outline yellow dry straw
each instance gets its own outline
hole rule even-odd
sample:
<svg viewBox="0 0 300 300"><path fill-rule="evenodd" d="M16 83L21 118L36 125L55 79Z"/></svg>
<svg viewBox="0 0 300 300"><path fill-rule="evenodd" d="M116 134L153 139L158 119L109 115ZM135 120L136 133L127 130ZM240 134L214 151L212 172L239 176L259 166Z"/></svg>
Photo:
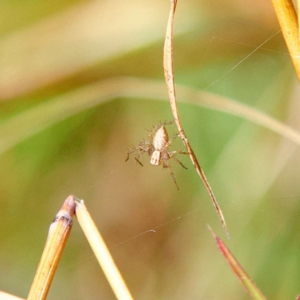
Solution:
<svg viewBox="0 0 300 300"><path fill-rule="evenodd" d="M69 196L65 201L61 209L56 216L54 220L50 226L48 235L45 247L28 296L27 300L41 300L46 299L49 290L63 250L70 232L72 225L72 218L74 214L75 208L75 200L74 196Z"/></svg>
<svg viewBox="0 0 300 300"><path fill-rule="evenodd" d="M133 299L114 261L105 243L96 226L82 199L80 202L76 202L76 215L79 223L91 247L111 286L118 300L131 300Z"/></svg>

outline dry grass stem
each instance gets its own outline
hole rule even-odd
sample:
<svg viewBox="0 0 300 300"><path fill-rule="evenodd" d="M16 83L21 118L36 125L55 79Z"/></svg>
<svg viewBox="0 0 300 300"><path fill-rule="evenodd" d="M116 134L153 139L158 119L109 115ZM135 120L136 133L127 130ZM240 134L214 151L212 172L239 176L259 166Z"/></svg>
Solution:
<svg viewBox="0 0 300 300"><path fill-rule="evenodd" d="M171 7L168 21L166 34L164 48L164 71L168 92L171 108L176 125L181 138L189 154L191 160L198 174L205 186L208 192L218 214L224 229L229 238L229 232L225 220L224 216L210 185L189 143L186 135L181 124L176 101L175 85L174 81L173 58L173 38L174 16L176 8L177 0L171 0Z"/></svg>
<svg viewBox="0 0 300 300"><path fill-rule="evenodd" d="M110 284L118 300L129 300L133 299L113 259L106 245L85 205L82 199L80 202L76 202L76 215L79 223L87 239L90 244L92 249Z"/></svg>
<svg viewBox="0 0 300 300"><path fill-rule="evenodd" d="M75 202L73 196L69 196L65 201L61 209L56 216L54 220L50 226L45 248L31 287L27 300L41 300L46 298L54 276L61 256L72 226L72 216L74 215L75 207Z"/></svg>
<svg viewBox="0 0 300 300"><path fill-rule="evenodd" d="M292 59L297 76L300 82L300 49L299 32L299 28L297 15L292 0L272 0L273 6L279 22L280 26L282 32L290 54L291 59Z"/></svg>

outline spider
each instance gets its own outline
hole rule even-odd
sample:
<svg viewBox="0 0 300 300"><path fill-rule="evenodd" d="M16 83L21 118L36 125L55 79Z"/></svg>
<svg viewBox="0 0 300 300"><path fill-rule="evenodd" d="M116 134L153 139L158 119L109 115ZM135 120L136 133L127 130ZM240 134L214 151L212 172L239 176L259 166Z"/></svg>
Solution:
<svg viewBox="0 0 300 300"><path fill-rule="evenodd" d="M150 157L150 164L155 166L162 165L163 168L167 168L169 171L173 181L179 191L179 187L176 180L169 161L172 158L178 163L185 169L187 169L180 160L175 157L178 154L188 154L187 152L181 151L169 151L169 147L176 138L178 137L179 133L178 133L173 137L169 140L168 134L165 126L174 123L172 122L165 122L157 125L150 131L148 135L149 141L144 140L135 147L130 149L126 152L127 156L125 161L128 161L130 154L136 151L140 151L135 155L136 162L143 166L139 159L142 154L147 153Z"/></svg>

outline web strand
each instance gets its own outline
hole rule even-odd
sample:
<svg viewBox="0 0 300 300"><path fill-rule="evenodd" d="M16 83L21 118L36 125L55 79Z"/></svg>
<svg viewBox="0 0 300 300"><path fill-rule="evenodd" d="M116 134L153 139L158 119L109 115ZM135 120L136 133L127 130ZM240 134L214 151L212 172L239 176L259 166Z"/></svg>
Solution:
<svg viewBox="0 0 300 300"><path fill-rule="evenodd" d="M247 55L240 61L225 73L221 76L218 78L208 86L203 90L207 90L214 85L219 81L226 76L240 65L247 59L264 45L281 31L282 30L279 30L274 33L268 38L263 42Z"/></svg>

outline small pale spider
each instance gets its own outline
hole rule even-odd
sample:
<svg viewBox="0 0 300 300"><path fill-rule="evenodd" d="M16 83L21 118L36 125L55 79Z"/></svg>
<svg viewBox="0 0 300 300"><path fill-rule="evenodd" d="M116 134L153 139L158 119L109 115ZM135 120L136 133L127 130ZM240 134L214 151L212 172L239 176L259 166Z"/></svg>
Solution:
<svg viewBox="0 0 300 300"><path fill-rule="evenodd" d="M169 140L168 134L165 126L174 123L172 122L165 122L157 125L150 131L148 135L149 141L144 140L135 147L130 149L126 152L127 156L125 162L129 159L130 154L136 151L139 151L135 156L136 162L143 166L139 159L142 154L147 153L150 157L150 164L155 166L162 165L163 168L167 168L169 171L173 181L178 189L179 189L176 179L169 161L172 158L184 168L187 169L180 160L175 157L178 154L188 154L187 152L181 151L169 151L169 147L173 141L177 138L179 134L177 134Z"/></svg>

